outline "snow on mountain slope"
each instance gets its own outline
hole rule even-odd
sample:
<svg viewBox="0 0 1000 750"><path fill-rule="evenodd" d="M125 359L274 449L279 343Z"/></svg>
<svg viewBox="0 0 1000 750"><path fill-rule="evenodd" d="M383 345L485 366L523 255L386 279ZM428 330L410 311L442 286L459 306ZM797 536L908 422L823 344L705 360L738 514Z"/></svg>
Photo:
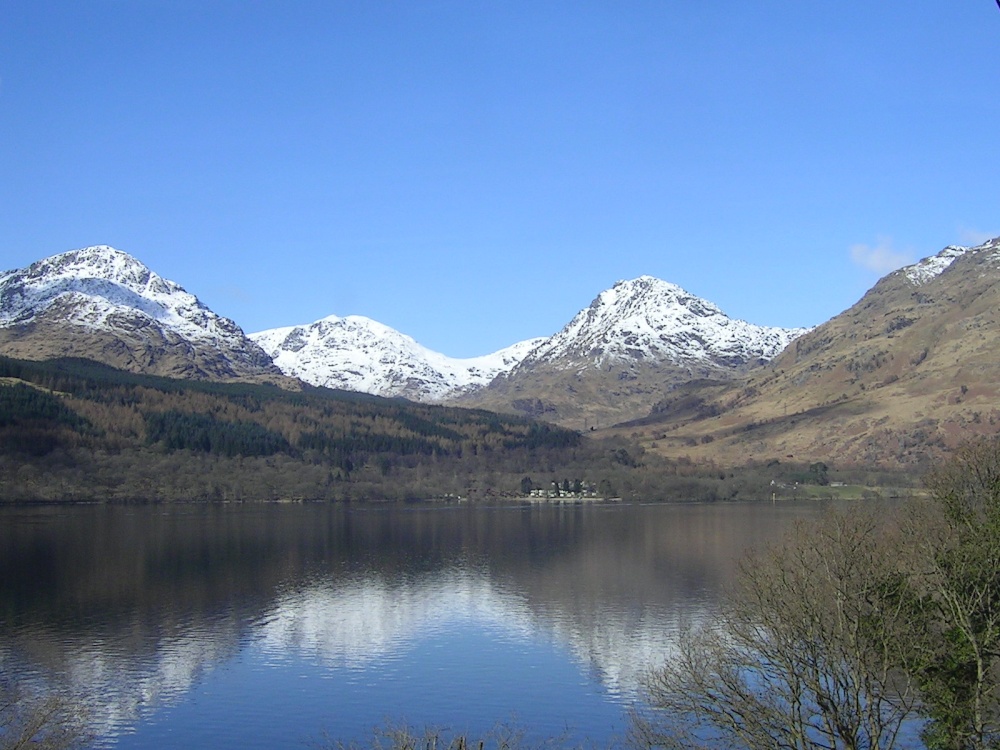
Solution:
<svg viewBox="0 0 1000 750"><path fill-rule="evenodd" d="M804 328L789 329L756 325L730 318L712 303L689 293L677 285L649 276L644 276L628 281L621 281L599 295L588 308L576 315L568 325L530 353L517 369L524 369L543 363L564 362L567 367L596 366L609 361L635 361L657 364L695 361L727 367L738 367L773 358L791 341L808 330Z"/></svg>
<svg viewBox="0 0 1000 750"><path fill-rule="evenodd" d="M889 276L902 274L914 285L919 286L927 283L946 271L959 258L968 254L982 255L984 253L991 253L995 255L1000 251L1000 238L994 238L976 246L971 247L961 246L948 246L935 255L923 259L914 264L900 269Z"/></svg>
<svg viewBox="0 0 1000 750"><path fill-rule="evenodd" d="M233 321L218 315L177 284L159 276L129 254L108 246L100 245L62 253L37 262L26 268L0 273L0 328L21 339L38 336L40 327L50 339L60 331L68 336L71 330L98 337L115 337L127 347L133 345L167 347L174 358L199 350L202 360L215 360L219 375L244 374L254 371L276 372L265 353L249 340ZM156 358L156 353L147 353L150 358Z"/></svg>
<svg viewBox="0 0 1000 750"><path fill-rule="evenodd" d="M250 338L263 348L282 372L314 385L358 391L385 396L400 396L420 401L437 401L485 386L498 374L509 370L543 339L527 340L489 355L465 359L451 358L422 346L413 339L385 325L361 316L331 316L307 325L279 328L250 334Z"/></svg>
<svg viewBox="0 0 1000 750"><path fill-rule="evenodd" d="M926 283L942 273L958 258L970 251L969 247L953 246L948 246L937 254L923 259L916 263L899 270L914 284L919 285Z"/></svg>
<svg viewBox="0 0 1000 750"><path fill-rule="evenodd" d="M18 270L0 273L0 350L12 356L43 358L54 356L84 356L135 371L183 377L228 377L281 372L312 384L425 401L449 400L484 388L499 376L540 366L580 369L610 361L650 364L698 362L689 372L734 370L771 358L805 329L766 328L728 318L717 307L672 284L647 276L619 283L601 294L553 338L528 340L480 358L456 359L430 350L400 332L361 316L329 317L307 325L273 329L246 336L234 322L217 315L177 284L162 278L130 255L109 246L95 246L60 254Z"/></svg>
<svg viewBox="0 0 1000 750"><path fill-rule="evenodd" d="M646 276L632 281L622 281L597 297L589 308L580 312L564 329L552 337L521 342L496 353L469 359L454 359L428 349L398 331L361 316L328 317L308 325L274 329L250 334L286 375L297 377L311 384L424 401L448 400L482 390L500 374L508 377L541 366L585 368L614 360L651 364L680 363L693 360L718 369L735 369L771 358L806 329L768 328L730 319L715 306L667 282Z"/></svg>

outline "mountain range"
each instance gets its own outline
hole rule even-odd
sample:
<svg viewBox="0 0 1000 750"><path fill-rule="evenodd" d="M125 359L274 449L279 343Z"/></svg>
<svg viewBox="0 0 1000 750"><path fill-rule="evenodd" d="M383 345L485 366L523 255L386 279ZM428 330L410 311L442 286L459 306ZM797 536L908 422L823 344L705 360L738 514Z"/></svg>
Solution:
<svg viewBox="0 0 1000 750"><path fill-rule="evenodd" d="M995 359L1000 271L1000 238L972 248L954 247L884 277L853 307L814 330L771 328L729 318L715 305L665 281L646 276L614 284L551 337L524 341L484 357L456 359L431 351L404 334L362 316L328 317L313 323L245 334L236 323L216 314L180 286L157 275L131 255L104 245L59 254L21 269L0 273L0 353L19 358L87 357L128 371L191 379L273 381L292 388L301 383L410 399L520 413L579 429L605 428L625 422L624 430L643 441L650 454L737 463L773 456L819 459L834 457L860 463L917 465L972 432L996 430L1000 368Z"/></svg>
<svg viewBox="0 0 1000 750"><path fill-rule="evenodd" d="M471 404L500 377L505 383L480 400L507 410L537 412L538 408L521 408L518 398L506 404L503 393L524 390L519 384L531 372L575 373L575 379L606 367L623 380L638 380L649 370L666 383L707 375L728 377L773 357L802 330L767 328L729 319L714 305L652 276L621 282L605 292L553 337L527 340L482 357L455 359L423 347L407 335L362 316L328 317L312 323L245 334L235 322L217 315L175 282L165 280L125 252L106 246L95 246L60 254L0 276L0 353L34 360L60 356L83 356L134 372L186 378L221 379L293 377L309 384L434 403L463 402ZM540 409L558 422L570 419L574 413L558 397L547 396ZM606 415L608 420L643 414L656 399L657 383L651 383L640 408Z"/></svg>
<svg viewBox="0 0 1000 750"><path fill-rule="evenodd" d="M446 402L527 414L574 426L584 426L584 417L607 424L646 414L662 393L663 386L697 377L733 377L776 356L790 341L807 330L757 326L730 318L714 305L667 282L647 276L613 285L553 336L520 342L493 354L471 359L454 359L422 347L411 338L377 322L358 316L326 318L311 324L250 334L284 373L312 384L431 402Z"/></svg>

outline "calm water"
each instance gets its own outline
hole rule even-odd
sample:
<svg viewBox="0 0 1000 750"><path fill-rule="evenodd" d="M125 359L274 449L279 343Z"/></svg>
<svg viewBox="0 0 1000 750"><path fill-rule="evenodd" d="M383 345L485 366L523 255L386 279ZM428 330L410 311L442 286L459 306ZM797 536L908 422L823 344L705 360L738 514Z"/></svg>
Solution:
<svg viewBox="0 0 1000 750"><path fill-rule="evenodd" d="M536 738L559 735L605 743L625 729L624 713L640 699L639 680L644 670L666 659L679 627L713 617L720 593L744 548L774 538L791 520L814 514L818 507L759 505L624 505L620 506L380 508L304 506L22 508L0 510L0 672L28 690L65 689L89 705L98 748L306 747L324 733L343 739L363 739L386 721L478 733L502 721L517 724Z"/></svg>

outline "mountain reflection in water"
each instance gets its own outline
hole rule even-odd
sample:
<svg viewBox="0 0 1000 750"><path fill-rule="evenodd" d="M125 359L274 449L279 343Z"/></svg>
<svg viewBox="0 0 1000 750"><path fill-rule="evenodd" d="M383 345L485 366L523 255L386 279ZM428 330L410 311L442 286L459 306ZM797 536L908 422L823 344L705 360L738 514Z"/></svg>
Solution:
<svg viewBox="0 0 1000 750"><path fill-rule="evenodd" d="M356 738L387 718L480 732L511 716L539 735L558 735L568 728L602 741L638 696L640 675L667 657L678 628L710 618L744 548L774 538L791 519L815 514L816 506L726 505L650 505L537 507L191 506L7 508L0 510L0 664L3 676L28 691L61 690L88 704L99 746L159 746L296 745L325 729L335 737Z"/></svg>

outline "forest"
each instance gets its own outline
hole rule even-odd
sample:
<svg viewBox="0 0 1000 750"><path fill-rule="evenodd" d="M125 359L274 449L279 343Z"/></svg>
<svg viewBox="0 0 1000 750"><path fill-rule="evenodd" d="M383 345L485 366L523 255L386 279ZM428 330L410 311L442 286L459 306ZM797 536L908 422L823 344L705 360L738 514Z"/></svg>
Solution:
<svg viewBox="0 0 1000 750"><path fill-rule="evenodd" d="M39 363L0 357L0 502L327 501L405 501L521 498L533 489L586 487L601 496L654 500L739 500L772 498L774 489L801 480L821 484L834 477L864 484L905 481L846 466L817 474L808 467L775 462L729 469L652 457L633 439L580 433L519 416L425 404L308 386L292 392L273 385L180 380L132 374L86 360L62 358Z"/></svg>

